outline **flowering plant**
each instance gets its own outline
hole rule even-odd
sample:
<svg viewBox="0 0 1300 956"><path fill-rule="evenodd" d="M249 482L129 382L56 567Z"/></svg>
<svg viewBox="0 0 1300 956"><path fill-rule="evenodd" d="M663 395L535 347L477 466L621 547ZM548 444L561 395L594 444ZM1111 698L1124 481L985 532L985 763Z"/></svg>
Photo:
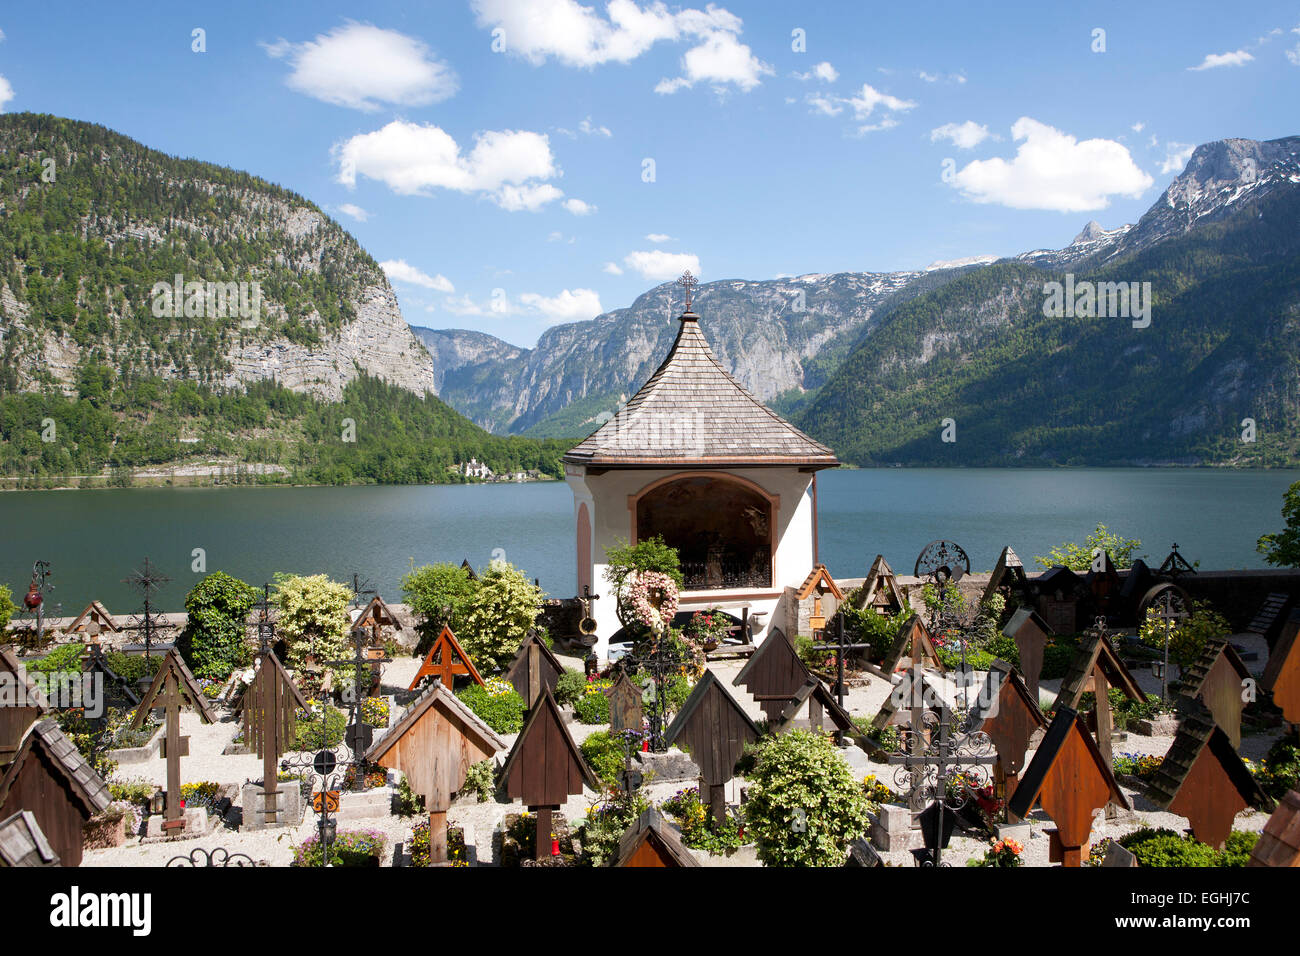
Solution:
<svg viewBox="0 0 1300 956"><path fill-rule="evenodd" d="M969 865L989 867L1018 867L1023 865L1022 857L1024 848L1018 841L1008 838L992 841L982 861L973 862Z"/></svg>
<svg viewBox="0 0 1300 956"><path fill-rule="evenodd" d="M671 623L678 610L679 594L675 581L665 573L653 571L637 572L630 586L627 597L635 620L655 632L661 631Z"/></svg>
<svg viewBox="0 0 1300 956"><path fill-rule="evenodd" d="M722 613L715 608L694 613L686 629L686 635L701 643L711 640L721 642L728 633L732 625L731 621Z"/></svg>

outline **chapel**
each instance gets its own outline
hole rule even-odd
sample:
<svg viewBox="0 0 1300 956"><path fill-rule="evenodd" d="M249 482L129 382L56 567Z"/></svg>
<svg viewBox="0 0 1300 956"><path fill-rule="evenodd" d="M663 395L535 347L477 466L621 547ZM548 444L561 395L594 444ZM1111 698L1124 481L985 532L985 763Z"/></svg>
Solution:
<svg viewBox="0 0 1300 956"><path fill-rule="evenodd" d="M831 449L817 442L757 400L727 372L710 347L690 300L695 281L688 272L680 281L688 293L677 336L666 358L645 384L615 415L564 456L566 479L574 494L578 593L587 588L601 599L592 602L598 637L597 655L605 656L610 638L620 629L610 585L604 580L605 549L625 540L634 544L657 535L678 551L686 584L679 602L682 615L715 607L740 618L743 610L757 617L755 640L760 641L778 613L787 588L797 588L817 563L817 471L840 465Z"/></svg>

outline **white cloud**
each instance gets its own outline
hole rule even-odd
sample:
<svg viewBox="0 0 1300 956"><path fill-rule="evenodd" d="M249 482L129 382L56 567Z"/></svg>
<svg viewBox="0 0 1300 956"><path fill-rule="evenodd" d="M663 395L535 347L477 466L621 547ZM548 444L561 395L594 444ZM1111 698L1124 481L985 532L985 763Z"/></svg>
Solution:
<svg viewBox="0 0 1300 956"><path fill-rule="evenodd" d="M519 296L519 302L543 314L552 322L576 321L593 318L604 311L597 294L594 290L580 288L572 290L565 289L555 296L549 297L534 293L524 293Z"/></svg>
<svg viewBox="0 0 1300 956"><path fill-rule="evenodd" d="M501 289L495 290L490 301L486 303L475 301L469 294L447 297L443 303L444 310L457 315L478 316L484 317L516 314L519 310L508 298Z"/></svg>
<svg viewBox="0 0 1300 956"><path fill-rule="evenodd" d="M793 77L801 81L808 81L814 79L827 83L834 83L839 77L839 73L831 63L824 61L815 65L812 70L805 73L794 73Z"/></svg>
<svg viewBox="0 0 1300 956"><path fill-rule="evenodd" d="M447 278L440 274L431 276L402 259L382 261L379 265L387 277L392 281L418 286L440 292L450 293L454 291L454 286Z"/></svg>
<svg viewBox="0 0 1300 956"><path fill-rule="evenodd" d="M624 274L624 270L616 263L611 261L605 263L602 269L605 273L616 276L620 276Z"/></svg>
<svg viewBox="0 0 1300 956"><path fill-rule="evenodd" d="M1293 49L1286 50L1285 52L1288 59L1293 65L1300 66L1300 44L1296 44L1298 45Z"/></svg>
<svg viewBox="0 0 1300 956"><path fill-rule="evenodd" d="M1145 127L1145 122L1138 121L1133 124L1130 128L1136 133L1142 132Z"/></svg>
<svg viewBox="0 0 1300 956"><path fill-rule="evenodd" d="M936 83L946 79L948 82L955 83L959 85L967 82L967 78L962 74L958 73L945 75L940 73L931 73L921 69L916 75L923 81L929 83Z"/></svg>
<svg viewBox="0 0 1300 956"><path fill-rule="evenodd" d="M1081 141L1052 127L1027 117L1020 117L1012 127L1013 138L1021 143L1013 160L1007 161L1000 158L973 161L955 174L953 185L976 203L996 203L1013 208L1078 212L1106 208L1114 194L1135 199L1153 183L1153 178L1138 167L1125 147L1113 140L1095 139Z"/></svg>
<svg viewBox="0 0 1300 956"><path fill-rule="evenodd" d="M743 21L728 11L711 4L704 10L686 9L672 12L659 0L642 7L632 0L611 0L605 5L604 14L575 0L471 0L479 27L500 30L505 52L539 65L552 58L568 66L588 68L612 62L629 63L661 41L695 40L696 44L682 58L683 77L661 80L655 91L667 94L700 82L734 85L745 92L759 84L761 76L773 73L771 67L754 57L750 48L738 40Z"/></svg>
<svg viewBox="0 0 1300 956"><path fill-rule="evenodd" d="M597 135L606 138L612 137L612 133L606 126L593 124L590 115L579 123L579 131L587 135Z"/></svg>
<svg viewBox="0 0 1300 956"><path fill-rule="evenodd" d="M865 83L857 96L850 97L847 101L853 108L857 119L862 120L870 116L877 105L882 105L890 111L905 111L913 108L918 104L887 94L882 93Z"/></svg>
<svg viewBox="0 0 1300 956"><path fill-rule="evenodd" d="M698 257L694 254L680 253L671 253L661 250L635 251L624 257L623 264L647 279L656 280L663 280L675 278L688 270L698 277L701 271Z"/></svg>
<svg viewBox="0 0 1300 956"><path fill-rule="evenodd" d="M328 103L368 111L380 110L382 104L401 106L423 106L449 98L457 91L458 79L451 68L434 57L422 40L394 31L351 21L327 34L317 35L313 41L294 43L283 39L262 46L271 57L288 60L292 70L285 83L296 91Z"/></svg>
<svg viewBox="0 0 1300 956"><path fill-rule="evenodd" d="M657 233L650 233L645 236L645 239L654 243L662 243L672 241L674 238L667 234Z"/></svg>
<svg viewBox="0 0 1300 956"><path fill-rule="evenodd" d="M948 123L932 130L930 136L931 142L947 139L960 149L971 149L991 136L987 127L968 120L960 124L954 123Z"/></svg>
<svg viewBox="0 0 1300 956"><path fill-rule="evenodd" d="M582 200L575 198L565 199L562 205L567 211L576 216L587 216L597 211L597 207Z"/></svg>
<svg viewBox="0 0 1300 956"><path fill-rule="evenodd" d="M857 121L864 124L858 127L858 135L872 131L891 128L898 125L898 118L886 116L873 123L865 123L879 105L891 112L904 112L915 107L917 103L880 92L865 82L858 94L846 98L824 94L810 94L804 97L814 115L836 116L847 107L851 107Z"/></svg>
<svg viewBox="0 0 1300 956"><path fill-rule="evenodd" d="M546 136L535 132L504 130L477 133L473 148L464 154L453 138L439 127L396 120L376 131L355 136L335 146L333 152L339 165L338 182L353 188L361 175L386 183L394 192L404 195L429 195L434 188L484 195L507 211L535 210L563 196L563 191L544 181L559 175Z"/></svg>
<svg viewBox="0 0 1300 956"><path fill-rule="evenodd" d="M1254 56L1243 48L1236 51L1219 54L1207 54L1200 65L1187 68L1193 71L1198 71L1227 66L1241 66L1254 60Z"/></svg>
<svg viewBox="0 0 1300 956"><path fill-rule="evenodd" d="M819 94L809 94L806 99L807 103L811 106L814 114L834 116L843 111L842 100Z"/></svg>
<svg viewBox="0 0 1300 956"><path fill-rule="evenodd" d="M1195 145L1179 143L1170 141L1165 143L1166 155L1159 168L1160 174L1178 173L1182 171L1195 149Z"/></svg>
<svg viewBox="0 0 1300 956"><path fill-rule="evenodd" d="M0 113L4 110L6 105L15 95L13 88L7 79L2 75L0 75Z"/></svg>
<svg viewBox="0 0 1300 956"><path fill-rule="evenodd" d="M338 210L342 213L358 221L363 222L367 221L369 217L369 213L364 209L352 203L345 203L338 206Z"/></svg>

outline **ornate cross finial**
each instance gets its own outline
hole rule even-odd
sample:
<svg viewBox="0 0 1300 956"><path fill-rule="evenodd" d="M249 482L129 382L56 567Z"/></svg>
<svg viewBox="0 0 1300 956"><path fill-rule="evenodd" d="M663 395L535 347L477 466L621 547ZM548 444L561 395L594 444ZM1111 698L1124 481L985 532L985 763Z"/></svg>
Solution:
<svg viewBox="0 0 1300 956"><path fill-rule="evenodd" d="M698 279L688 270L676 281L677 285L682 286L685 290L685 312L690 312L692 304L693 292L699 283Z"/></svg>

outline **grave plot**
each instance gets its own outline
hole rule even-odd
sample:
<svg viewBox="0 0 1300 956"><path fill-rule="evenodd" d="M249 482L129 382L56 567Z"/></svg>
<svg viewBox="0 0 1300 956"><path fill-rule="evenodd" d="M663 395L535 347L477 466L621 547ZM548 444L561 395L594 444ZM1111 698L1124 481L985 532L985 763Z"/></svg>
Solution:
<svg viewBox="0 0 1300 956"><path fill-rule="evenodd" d="M725 785L732 777L745 745L756 741L760 735L758 728L711 671L706 671L664 735L665 745L677 744L689 753L700 770L702 800L709 808L716 825L721 825L726 814Z"/></svg>

